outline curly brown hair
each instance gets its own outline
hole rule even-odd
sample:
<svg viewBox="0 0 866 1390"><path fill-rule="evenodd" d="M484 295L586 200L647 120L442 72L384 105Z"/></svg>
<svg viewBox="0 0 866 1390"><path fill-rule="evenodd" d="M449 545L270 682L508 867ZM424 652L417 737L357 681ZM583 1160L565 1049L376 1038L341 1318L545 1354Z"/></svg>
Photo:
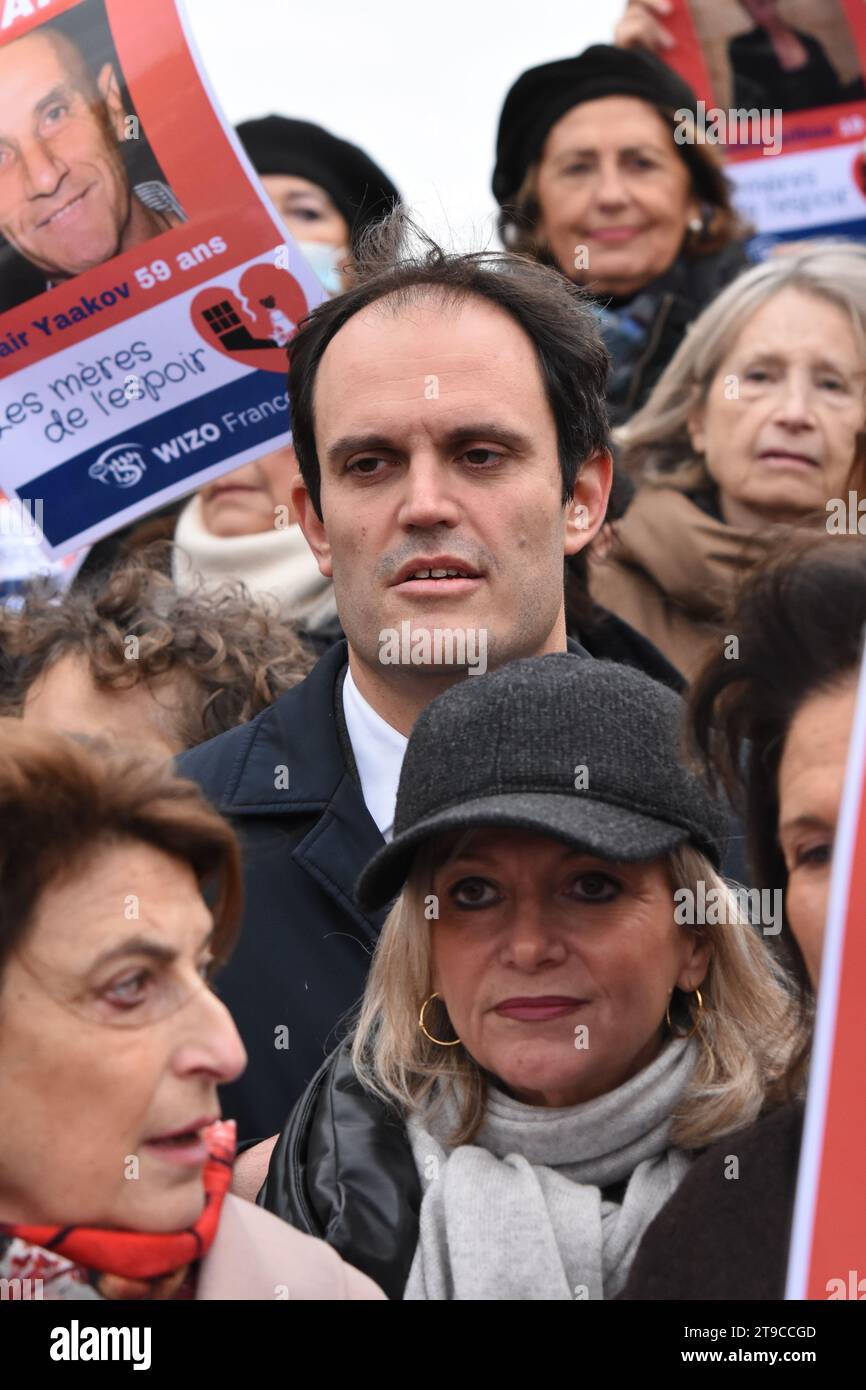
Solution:
<svg viewBox="0 0 866 1390"><path fill-rule="evenodd" d="M71 591L58 600L45 585L33 585L19 612L0 612L0 714L20 715L32 684L65 656L85 657L95 685L102 690L127 691L143 682L152 689L171 681L179 697L176 709L169 714L171 736L188 749L254 717L307 675L316 657L300 639L293 625L250 595L241 582L213 591L180 594L167 576L156 567L165 546L150 546L112 571L97 587Z"/></svg>

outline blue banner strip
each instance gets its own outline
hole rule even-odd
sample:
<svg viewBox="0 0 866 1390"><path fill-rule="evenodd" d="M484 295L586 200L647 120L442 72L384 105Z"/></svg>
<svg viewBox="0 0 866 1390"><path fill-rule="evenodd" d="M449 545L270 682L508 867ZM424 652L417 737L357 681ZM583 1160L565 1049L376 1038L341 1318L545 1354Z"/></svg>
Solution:
<svg viewBox="0 0 866 1390"><path fill-rule="evenodd" d="M138 425L129 423L122 432L28 482L20 494L43 500L42 528L51 545L58 545L133 504L249 448L263 445L291 428L284 375L255 370L245 376Z"/></svg>
<svg viewBox="0 0 866 1390"><path fill-rule="evenodd" d="M797 227L771 232L758 232L747 244L747 252L753 260L760 261L768 255L774 245L785 241L807 242L824 238L845 240L859 242L866 240L866 218L836 223L830 223L808 228Z"/></svg>

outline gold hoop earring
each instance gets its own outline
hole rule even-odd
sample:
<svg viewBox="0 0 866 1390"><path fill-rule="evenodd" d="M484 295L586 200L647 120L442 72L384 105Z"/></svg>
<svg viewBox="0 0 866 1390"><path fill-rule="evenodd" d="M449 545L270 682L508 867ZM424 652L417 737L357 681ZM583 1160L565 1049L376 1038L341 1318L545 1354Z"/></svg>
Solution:
<svg viewBox="0 0 866 1390"><path fill-rule="evenodd" d="M704 1005L701 990L696 988L694 992L697 1002L697 1012L694 1019L693 1025L689 1032L685 1033L678 1033L674 1031L674 1027L670 1015L670 1000L667 1006L665 1016L668 1027L673 1037L685 1040L691 1038L699 1031L701 1019L704 1009Z"/></svg>
<svg viewBox="0 0 866 1390"><path fill-rule="evenodd" d="M419 1017L419 1026L424 1035L430 1041L436 1045L446 1047L454 1046L459 1044L461 1040L458 1038L452 1041L442 1041L432 1036L428 1031L424 1022L424 1017L426 1009L431 1002L435 999L440 998L439 993L432 993L422 1005Z"/></svg>

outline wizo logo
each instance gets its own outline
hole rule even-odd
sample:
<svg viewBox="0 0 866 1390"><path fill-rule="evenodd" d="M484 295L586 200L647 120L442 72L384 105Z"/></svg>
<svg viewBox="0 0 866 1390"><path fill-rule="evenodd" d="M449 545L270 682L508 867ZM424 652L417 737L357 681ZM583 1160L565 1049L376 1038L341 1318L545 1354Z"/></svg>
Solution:
<svg viewBox="0 0 866 1390"><path fill-rule="evenodd" d="M103 452L89 468L88 473L91 478L104 484L127 488L137 484L146 470L147 466L141 454L139 444L125 442L113 446Z"/></svg>

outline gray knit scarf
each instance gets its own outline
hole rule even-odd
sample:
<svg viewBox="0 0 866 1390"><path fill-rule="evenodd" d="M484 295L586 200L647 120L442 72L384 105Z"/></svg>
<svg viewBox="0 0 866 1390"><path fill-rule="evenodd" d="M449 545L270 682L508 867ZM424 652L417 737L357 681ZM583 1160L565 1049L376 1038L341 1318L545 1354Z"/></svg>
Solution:
<svg viewBox="0 0 866 1390"><path fill-rule="evenodd" d="M559 1109L527 1106L491 1087L483 1123L472 1144L450 1149L443 1137L453 1131L458 1109L451 1095L433 1119L409 1119L408 1131L424 1192L420 1215L419 1240L404 1296L405 1300L561 1300L610 1298L621 1290L644 1231L684 1177L690 1158L669 1144L670 1117L691 1077L696 1057L694 1041L672 1039L650 1065L614 1091L574 1107ZM621 1205L602 1198L602 1188L628 1179Z"/></svg>

